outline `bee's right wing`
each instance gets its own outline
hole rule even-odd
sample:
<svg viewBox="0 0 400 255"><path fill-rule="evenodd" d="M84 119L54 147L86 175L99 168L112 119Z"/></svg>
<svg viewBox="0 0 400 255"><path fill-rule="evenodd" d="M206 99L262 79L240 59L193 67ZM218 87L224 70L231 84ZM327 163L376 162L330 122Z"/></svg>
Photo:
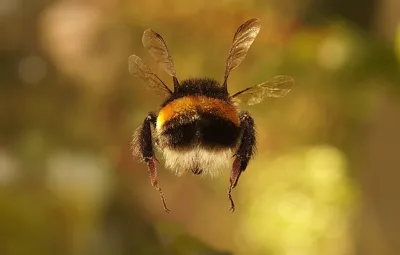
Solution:
<svg viewBox="0 0 400 255"><path fill-rule="evenodd" d="M254 41L259 32L260 28L260 20L257 18L252 18L241 25L237 30L234 36L232 44L229 51L229 55L227 59L226 64L224 79L223 86L226 87L228 78L231 71L237 67L245 58L250 47Z"/></svg>
<svg viewBox="0 0 400 255"><path fill-rule="evenodd" d="M236 93L230 97L232 99L248 105L254 105L259 103L263 101L267 97L272 97L277 98L285 96L291 90L295 83L295 81L291 76L286 76L280 75L282 76L276 76L272 79L263 83L250 87Z"/></svg>
<svg viewBox="0 0 400 255"><path fill-rule="evenodd" d="M140 78L143 82L144 81L147 87L148 88L157 92L161 92L161 94L165 94L169 95L173 92L163 83L159 77L155 74L146 66L142 60L142 59L135 55L131 55L128 62L129 64L129 72L136 77Z"/></svg>

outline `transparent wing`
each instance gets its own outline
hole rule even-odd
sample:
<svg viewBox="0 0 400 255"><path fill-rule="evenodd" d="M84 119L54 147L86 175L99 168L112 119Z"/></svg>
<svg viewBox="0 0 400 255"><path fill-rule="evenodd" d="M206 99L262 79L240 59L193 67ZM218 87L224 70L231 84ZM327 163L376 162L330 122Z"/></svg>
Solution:
<svg viewBox="0 0 400 255"><path fill-rule="evenodd" d="M259 32L260 28L260 19L254 18L247 21L238 28L234 36L232 44L229 51L229 55L227 60L226 65L224 80L224 85L226 85L227 80L231 71L237 67L245 58L250 47L254 41Z"/></svg>
<svg viewBox="0 0 400 255"><path fill-rule="evenodd" d="M148 29L144 31L144 33L142 39L143 46L147 49L152 56L158 63L162 65L165 70L170 76L175 77L176 77L176 73L172 57L170 55L167 47L161 35L150 29Z"/></svg>
<svg viewBox="0 0 400 255"><path fill-rule="evenodd" d="M250 87L238 92L230 97L231 98L242 103L250 105L254 105L262 102L264 98L269 97L273 97L277 98L285 96L291 90L295 83L295 81L292 77L286 76L277 76L272 79L263 83Z"/></svg>
<svg viewBox="0 0 400 255"><path fill-rule="evenodd" d="M172 94L171 90L161 81L159 77L155 74L146 66L142 60L142 59L135 55L131 55L129 58L128 62L129 66L129 72L136 77L140 78L143 82L144 81L147 87L148 88L164 94Z"/></svg>

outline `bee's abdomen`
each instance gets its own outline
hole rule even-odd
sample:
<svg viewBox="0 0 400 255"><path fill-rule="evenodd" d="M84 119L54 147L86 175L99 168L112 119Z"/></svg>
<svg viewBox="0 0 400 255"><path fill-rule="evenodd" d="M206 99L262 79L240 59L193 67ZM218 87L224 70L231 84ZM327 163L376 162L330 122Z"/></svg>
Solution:
<svg viewBox="0 0 400 255"><path fill-rule="evenodd" d="M173 148L189 148L196 145L200 145L209 148L223 148L235 146L240 134L240 127L237 126L229 120L224 119L219 116L208 114L201 114L199 118L189 122L182 122L182 119L178 118L170 119L163 127L160 138L166 146Z"/></svg>
<svg viewBox="0 0 400 255"><path fill-rule="evenodd" d="M157 121L157 129L162 145L173 148L187 148L192 146L199 145L210 148L223 148L235 146L240 135L241 130L239 124L239 120L236 108L232 105L217 99L197 96L178 99L165 106L160 112Z"/></svg>
<svg viewBox="0 0 400 255"><path fill-rule="evenodd" d="M202 118L198 122L199 129L201 134L200 139L203 144L207 146L212 146L210 147L216 146L231 147L235 145L240 134L240 128L230 121L215 115L209 114L203 114Z"/></svg>

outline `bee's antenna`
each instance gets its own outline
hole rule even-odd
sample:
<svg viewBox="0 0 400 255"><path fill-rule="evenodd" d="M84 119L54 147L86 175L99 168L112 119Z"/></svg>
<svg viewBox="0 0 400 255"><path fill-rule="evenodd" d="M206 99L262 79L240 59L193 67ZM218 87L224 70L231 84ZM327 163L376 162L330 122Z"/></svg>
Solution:
<svg viewBox="0 0 400 255"><path fill-rule="evenodd" d="M179 89L180 85L178 80L176 76L173 76L174 89L174 93L176 93Z"/></svg>

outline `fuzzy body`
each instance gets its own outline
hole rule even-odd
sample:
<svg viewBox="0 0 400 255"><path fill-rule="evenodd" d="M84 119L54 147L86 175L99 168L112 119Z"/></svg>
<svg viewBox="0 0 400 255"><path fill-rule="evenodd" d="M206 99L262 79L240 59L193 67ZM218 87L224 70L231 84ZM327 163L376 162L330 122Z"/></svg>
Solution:
<svg viewBox="0 0 400 255"><path fill-rule="evenodd" d="M216 81L208 79L191 80L183 81L180 88L180 94L175 94L164 103L159 111L156 122L156 139L158 147L162 152L165 159L165 166L178 175L188 172L213 176L217 176L221 170L227 167L233 155L241 134L239 115L237 109L229 100L228 93L223 91Z"/></svg>

